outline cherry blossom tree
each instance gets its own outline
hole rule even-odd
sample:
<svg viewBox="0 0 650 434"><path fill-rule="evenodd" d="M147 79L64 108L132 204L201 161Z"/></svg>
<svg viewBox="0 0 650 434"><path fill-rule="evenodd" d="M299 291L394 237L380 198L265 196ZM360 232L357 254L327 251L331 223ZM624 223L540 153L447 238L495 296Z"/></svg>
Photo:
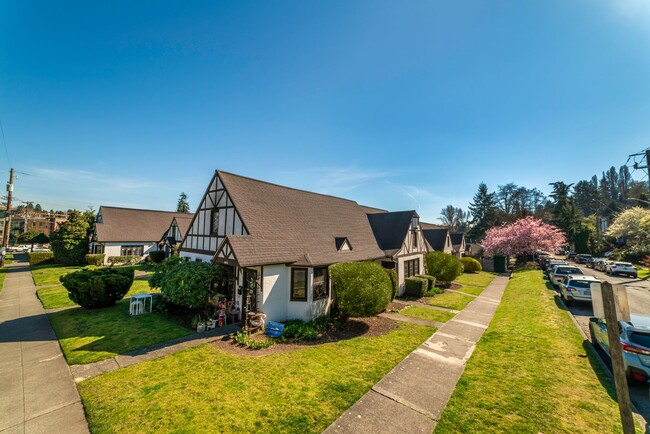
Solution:
<svg viewBox="0 0 650 434"><path fill-rule="evenodd" d="M513 223L493 228L487 231L482 244L487 254L500 254L519 257L532 254L537 250L541 250L553 252L566 245L566 237L564 233L555 226L547 224L536 218L531 216L517 220Z"/></svg>

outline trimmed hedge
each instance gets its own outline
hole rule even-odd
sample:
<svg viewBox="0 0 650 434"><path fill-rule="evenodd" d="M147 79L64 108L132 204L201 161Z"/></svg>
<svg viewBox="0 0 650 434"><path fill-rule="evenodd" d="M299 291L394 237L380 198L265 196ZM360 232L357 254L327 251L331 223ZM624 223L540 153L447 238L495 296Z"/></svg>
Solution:
<svg viewBox="0 0 650 434"><path fill-rule="evenodd" d="M447 282L447 283L451 282L461 274L462 265L459 259L452 255L442 252L434 251L426 254L425 259L427 274L435 277L439 281Z"/></svg>
<svg viewBox="0 0 650 434"><path fill-rule="evenodd" d="M153 263L162 263L165 258L165 252L163 251L154 251L148 254L149 257Z"/></svg>
<svg viewBox="0 0 650 434"><path fill-rule="evenodd" d="M101 268L97 269L85 269L59 277L60 281L68 291L69 298L74 302L88 309L113 306L119 300L123 299L129 290L133 282L134 276L134 270L131 268Z"/></svg>
<svg viewBox="0 0 650 434"><path fill-rule="evenodd" d="M86 263L89 265L101 266L104 265L105 254L87 254L86 256L85 254Z"/></svg>
<svg viewBox="0 0 650 434"><path fill-rule="evenodd" d="M349 262L336 264L330 267L330 275L336 298L334 311L342 318L372 316L382 312L391 300L392 290L391 278L379 264L372 262Z"/></svg>
<svg viewBox="0 0 650 434"><path fill-rule="evenodd" d="M435 286L436 282L436 278L434 276L426 275L417 275L414 277L422 278L426 279L428 282L428 286L427 290L432 290Z"/></svg>
<svg viewBox="0 0 650 434"><path fill-rule="evenodd" d="M49 264L54 263L54 256L53 252L27 252L28 259L30 266Z"/></svg>
<svg viewBox="0 0 650 434"><path fill-rule="evenodd" d="M134 255L130 255L128 256L112 256L108 257L107 262L112 265L110 266L116 265L127 264L131 264L140 260L141 258L140 256Z"/></svg>
<svg viewBox="0 0 650 434"><path fill-rule="evenodd" d="M410 277L405 279L405 294L412 297L419 298L425 295L428 290L429 282L428 280L422 277Z"/></svg>
<svg viewBox="0 0 650 434"><path fill-rule="evenodd" d="M477 260L473 258L469 257L463 257L459 259L461 260L460 261L463 266L463 272L467 273L471 273L478 272L482 271L482 267L481 263Z"/></svg>
<svg viewBox="0 0 650 434"><path fill-rule="evenodd" d="M392 289L391 300L392 300L396 297L399 290L398 276L394 269L385 269L388 275L391 280Z"/></svg>

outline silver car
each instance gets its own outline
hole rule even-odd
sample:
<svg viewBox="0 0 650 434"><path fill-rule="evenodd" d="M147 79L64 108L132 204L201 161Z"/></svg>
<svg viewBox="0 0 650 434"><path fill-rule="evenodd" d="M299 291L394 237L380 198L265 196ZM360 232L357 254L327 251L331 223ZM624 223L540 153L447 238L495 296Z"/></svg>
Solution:
<svg viewBox="0 0 650 434"><path fill-rule="evenodd" d="M569 266L561 265L556 267L555 267L551 274L550 273L549 279L550 283L555 287L559 287L566 276L571 275L585 275L579 268L574 266Z"/></svg>
<svg viewBox="0 0 650 434"><path fill-rule="evenodd" d="M564 279L560 286L560 291L562 298L566 305L571 305L575 301L592 302L590 283L601 282L597 277L593 276L577 275L571 274Z"/></svg>
<svg viewBox="0 0 650 434"><path fill-rule="evenodd" d="M629 381L633 382L650 383L650 316L632 314L630 322L619 321L621 330L620 343L622 347L625 370ZM592 343L600 347L609 357L609 344L607 332L607 325L604 319L591 317L589 326Z"/></svg>

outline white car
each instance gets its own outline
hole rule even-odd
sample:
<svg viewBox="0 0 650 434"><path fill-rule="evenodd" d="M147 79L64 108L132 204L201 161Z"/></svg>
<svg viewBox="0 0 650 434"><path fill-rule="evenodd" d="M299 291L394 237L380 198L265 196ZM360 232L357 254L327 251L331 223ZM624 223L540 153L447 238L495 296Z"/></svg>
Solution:
<svg viewBox="0 0 650 434"><path fill-rule="evenodd" d="M627 262L613 262L608 264L606 268L606 273L610 275L618 275L620 274L625 275L629 275L630 277L637 278L638 274L637 270L631 263Z"/></svg>
<svg viewBox="0 0 650 434"><path fill-rule="evenodd" d="M569 275L585 275L579 268L574 266L570 266L560 265L555 268L550 275L549 278L550 283L555 287L559 287L563 281L564 278Z"/></svg>
<svg viewBox="0 0 650 434"><path fill-rule="evenodd" d="M575 301L592 301L590 284L592 283L601 282L596 276L576 275L570 274L564 279L560 286L561 296L566 305L570 305Z"/></svg>

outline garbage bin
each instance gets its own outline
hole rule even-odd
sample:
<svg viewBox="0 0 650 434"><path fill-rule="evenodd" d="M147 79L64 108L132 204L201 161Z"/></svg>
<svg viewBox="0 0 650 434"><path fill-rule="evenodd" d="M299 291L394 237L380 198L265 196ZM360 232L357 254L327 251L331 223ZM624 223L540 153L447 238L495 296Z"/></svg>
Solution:
<svg viewBox="0 0 650 434"><path fill-rule="evenodd" d="M494 271L500 273L505 273L507 272L507 268L506 257L501 255L497 255L495 256L494 257Z"/></svg>

